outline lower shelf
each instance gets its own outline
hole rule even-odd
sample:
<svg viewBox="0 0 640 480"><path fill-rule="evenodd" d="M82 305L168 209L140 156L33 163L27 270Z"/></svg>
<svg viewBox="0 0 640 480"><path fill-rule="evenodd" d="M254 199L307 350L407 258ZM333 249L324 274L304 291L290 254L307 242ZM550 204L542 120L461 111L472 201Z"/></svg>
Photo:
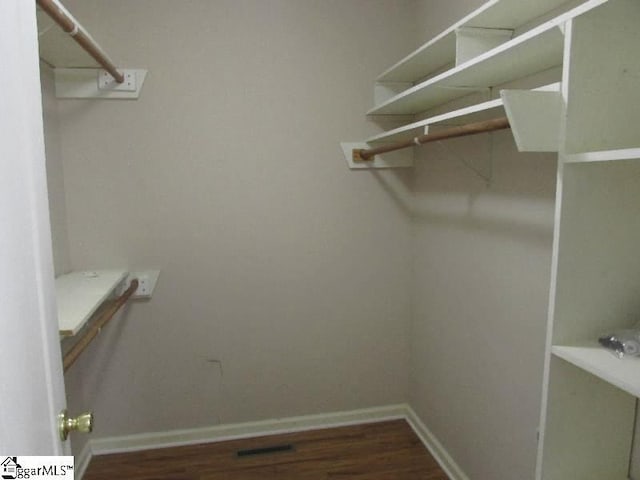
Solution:
<svg viewBox="0 0 640 480"><path fill-rule="evenodd" d="M128 272L123 270L105 270L74 272L60 276L55 279L58 314L59 332L61 336L68 336L75 335L85 324L96 310L113 292L126 277Z"/></svg>
<svg viewBox="0 0 640 480"><path fill-rule="evenodd" d="M620 359L596 343L579 346L552 346L552 354L588 372L636 397L640 397L640 357Z"/></svg>

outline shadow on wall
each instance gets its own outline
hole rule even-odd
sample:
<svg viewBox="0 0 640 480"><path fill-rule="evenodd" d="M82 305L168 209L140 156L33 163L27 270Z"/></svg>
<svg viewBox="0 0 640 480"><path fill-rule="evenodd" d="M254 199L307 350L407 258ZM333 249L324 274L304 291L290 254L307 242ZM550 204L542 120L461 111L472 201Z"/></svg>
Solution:
<svg viewBox="0 0 640 480"><path fill-rule="evenodd" d="M392 174L383 174L376 170L371 173L402 211L411 217L417 226L437 225L466 230L474 230L529 243L548 246L553 234L553 216L555 193L557 157L555 153L518 153L509 131L471 137L453 139L416 148L416 163L413 168L391 170Z"/></svg>

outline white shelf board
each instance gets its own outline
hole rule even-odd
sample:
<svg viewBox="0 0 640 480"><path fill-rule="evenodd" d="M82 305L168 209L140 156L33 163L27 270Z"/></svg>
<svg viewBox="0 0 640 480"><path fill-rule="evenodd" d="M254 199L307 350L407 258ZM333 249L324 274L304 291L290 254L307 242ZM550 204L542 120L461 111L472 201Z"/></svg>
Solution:
<svg viewBox="0 0 640 480"><path fill-rule="evenodd" d="M509 29L513 30L569 2L565 0L491 0L486 3L388 69L378 77L377 82L411 82L419 79L449 63L454 63L456 50L456 30L464 27L495 29Z"/></svg>
<svg viewBox="0 0 640 480"><path fill-rule="evenodd" d="M503 109L503 98L496 99L462 108L431 117L384 132L371 137L364 141L367 143L385 143L405 140L410 139L423 134L425 127L430 125L445 124L449 123L454 124L468 123L482 120L490 118L495 114L496 110ZM532 90L535 91L560 92L560 83L552 83Z"/></svg>
<svg viewBox="0 0 640 480"><path fill-rule="evenodd" d="M74 272L60 276L55 281L58 313L59 333L63 336L75 335L91 317L102 303L110 296L122 280L126 278L128 271L123 270L101 270Z"/></svg>
<svg viewBox="0 0 640 480"><path fill-rule="evenodd" d="M595 343L579 346L552 346L552 353L557 356L636 397L640 397L640 357L618 359L612 352Z"/></svg>
<svg viewBox="0 0 640 480"><path fill-rule="evenodd" d="M535 35L524 35L497 47L489 52L417 85L405 91L366 113L370 115L383 114L413 114L425 111L435 106L471 93L475 89L481 89L497 85L560 65L562 61L563 35L555 25L541 30L532 31Z"/></svg>
<svg viewBox="0 0 640 480"><path fill-rule="evenodd" d="M510 123L512 133L519 152L559 152L560 136L563 105L561 94L557 92L538 92L527 90L501 90L501 96L504 102L504 108Z"/></svg>
<svg viewBox="0 0 640 480"><path fill-rule="evenodd" d="M564 157L564 163L578 163L599 162L623 160L633 160L637 159L640 160L640 146L639 148L635 148L615 150L608 150L604 151L567 154Z"/></svg>
<svg viewBox="0 0 640 480"><path fill-rule="evenodd" d="M489 117L492 111L502 108L503 104L502 99L496 99L439 115L393 129L374 136L367 139L365 143L383 143L392 142L410 139L423 134L426 126L440 124L450 121L452 122L458 122L464 119L469 122L476 121Z"/></svg>
<svg viewBox="0 0 640 480"><path fill-rule="evenodd" d="M413 114L425 111L432 107L466 95L475 89L481 89L498 85L561 65L563 56L564 38L562 31L565 22L606 2L608 0L591 0L579 6L473 59L404 91L370 110L367 115L384 115Z"/></svg>

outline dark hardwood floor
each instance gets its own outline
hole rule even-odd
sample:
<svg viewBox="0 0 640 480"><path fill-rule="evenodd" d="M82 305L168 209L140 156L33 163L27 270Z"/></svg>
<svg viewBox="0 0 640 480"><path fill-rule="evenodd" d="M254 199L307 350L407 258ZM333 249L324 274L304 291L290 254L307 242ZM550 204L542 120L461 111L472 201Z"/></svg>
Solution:
<svg viewBox="0 0 640 480"><path fill-rule="evenodd" d="M84 476L83 480L108 480L119 479L142 480L287 480L291 479L312 480L320 479L423 480L449 480L404 420L398 420L365 425L352 426L254 438L128 453L99 456L93 458ZM236 455L238 451L274 447L283 447L291 445L292 450L241 456Z"/></svg>

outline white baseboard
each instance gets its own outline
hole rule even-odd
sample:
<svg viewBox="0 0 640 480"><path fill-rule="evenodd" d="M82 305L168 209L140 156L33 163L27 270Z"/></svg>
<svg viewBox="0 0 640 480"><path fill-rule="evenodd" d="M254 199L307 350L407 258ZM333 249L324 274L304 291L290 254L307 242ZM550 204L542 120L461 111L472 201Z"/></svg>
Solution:
<svg viewBox="0 0 640 480"><path fill-rule="evenodd" d="M425 446L436 460L451 480L469 480L469 478L449 454L443 446L428 428L424 424L412 408L406 405L406 419L409 424Z"/></svg>
<svg viewBox="0 0 640 480"><path fill-rule="evenodd" d="M413 409L407 403L387 406L342 412L275 419L262 421L180 430L97 439L91 439L77 458L76 471L77 478L81 478L92 456L145 450L157 448L171 447L287 433L378 422L388 420L405 419L451 480L470 480L442 445L423 423Z"/></svg>
<svg viewBox="0 0 640 480"><path fill-rule="evenodd" d="M92 455L98 455L145 450L153 448L160 448L237 439L334 427L377 422L385 420L406 418L407 405L401 404L352 411L294 417L244 423L214 426L210 427L144 434L90 440Z"/></svg>

